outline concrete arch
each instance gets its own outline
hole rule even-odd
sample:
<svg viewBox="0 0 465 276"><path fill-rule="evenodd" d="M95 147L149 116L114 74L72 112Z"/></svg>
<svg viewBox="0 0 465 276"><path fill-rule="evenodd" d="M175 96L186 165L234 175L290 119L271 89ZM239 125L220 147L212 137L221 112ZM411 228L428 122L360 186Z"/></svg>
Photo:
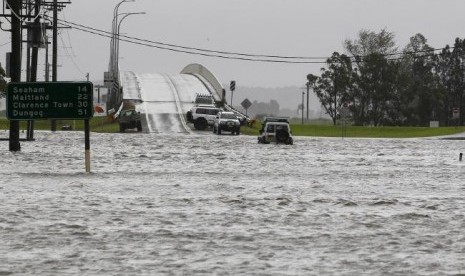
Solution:
<svg viewBox="0 0 465 276"><path fill-rule="evenodd" d="M181 72L181 74L190 74L195 76L199 78L202 82L206 83L207 86L210 85L211 93L217 103L222 100L223 90L224 89L217 77L209 70L201 64L193 63L195 64L190 64L185 67Z"/></svg>

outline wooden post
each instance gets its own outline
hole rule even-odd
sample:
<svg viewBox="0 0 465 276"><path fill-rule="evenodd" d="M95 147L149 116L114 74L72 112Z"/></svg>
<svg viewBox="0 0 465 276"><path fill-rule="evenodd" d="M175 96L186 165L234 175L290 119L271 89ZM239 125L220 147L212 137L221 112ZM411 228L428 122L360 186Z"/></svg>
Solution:
<svg viewBox="0 0 465 276"><path fill-rule="evenodd" d="M89 119L86 119L84 123L85 123L85 161L86 173L89 174L90 174L90 130Z"/></svg>

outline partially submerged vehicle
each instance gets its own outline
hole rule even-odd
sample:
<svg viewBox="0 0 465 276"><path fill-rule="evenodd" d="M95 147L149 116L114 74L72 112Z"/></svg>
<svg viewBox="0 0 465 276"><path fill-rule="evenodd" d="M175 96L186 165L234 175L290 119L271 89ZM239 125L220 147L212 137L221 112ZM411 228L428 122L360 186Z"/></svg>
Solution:
<svg viewBox="0 0 465 276"><path fill-rule="evenodd" d="M134 109L129 109L127 110L122 110L119 115L118 117L119 125L120 132L125 132L126 129L137 129L138 132L141 132L142 130L141 118L140 113Z"/></svg>
<svg viewBox="0 0 465 276"><path fill-rule="evenodd" d="M213 105L197 105L191 108L191 110L187 112L186 116L188 121L194 124L194 128L198 130L204 130L209 127L212 127L216 118L217 114L220 112L220 108L218 108Z"/></svg>
<svg viewBox="0 0 465 276"><path fill-rule="evenodd" d="M268 144L272 142L277 143L281 143L291 145L293 144L293 140L288 118L282 117L266 117L259 132L260 133L258 137L258 143Z"/></svg>
<svg viewBox="0 0 465 276"><path fill-rule="evenodd" d="M213 125L213 133L215 133L219 135L224 131L228 131L232 134L240 135L240 128L241 124L237 116L234 112L220 111L217 115Z"/></svg>

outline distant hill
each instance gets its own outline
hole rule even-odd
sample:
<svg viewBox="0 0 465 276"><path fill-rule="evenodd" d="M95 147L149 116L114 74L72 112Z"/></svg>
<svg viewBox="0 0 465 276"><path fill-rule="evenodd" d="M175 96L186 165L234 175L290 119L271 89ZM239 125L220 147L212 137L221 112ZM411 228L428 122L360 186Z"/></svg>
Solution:
<svg viewBox="0 0 465 276"><path fill-rule="evenodd" d="M276 115L294 117L300 117L301 113L297 110L302 101L302 91L306 91L306 89L292 86L286 87L267 88L261 87L251 87L237 86L233 96L234 105L237 109L242 110L241 102L246 98L250 100L253 104L249 110L248 115L253 116L257 114L269 114L279 112L279 114L272 114ZM319 118L325 114L321 112L321 107L318 99L312 91L310 91L309 103L310 107L309 117L314 118ZM0 110L5 110L5 98L0 98ZM106 91L103 88L101 102L105 102ZM226 98L228 103L232 97L228 88ZM303 102L306 104L306 94ZM229 88L229 84L223 86ZM93 96L97 97L97 93ZM275 106L277 102L279 106Z"/></svg>
<svg viewBox="0 0 465 276"><path fill-rule="evenodd" d="M297 117L301 116L301 113L297 111L302 102L302 91L306 92L306 88L300 88L295 86L271 88L257 87L251 87L237 86L233 96L233 104L240 110L242 110L241 102L247 98L253 103L255 102L260 103L265 103L269 104L271 100L275 100L279 105L279 110L280 114L273 114L284 116ZM314 118L318 118L325 114L321 112L321 106L318 99L314 93L310 91L309 105L310 107L309 117ZM253 106L248 110L253 112L248 114L253 116L256 114L266 114L268 110L254 110ZM227 89L227 94L226 98L228 102L230 102L231 96L229 89ZM306 105L307 97L305 94L304 103ZM229 88L229 83L228 85L224 85L224 87Z"/></svg>

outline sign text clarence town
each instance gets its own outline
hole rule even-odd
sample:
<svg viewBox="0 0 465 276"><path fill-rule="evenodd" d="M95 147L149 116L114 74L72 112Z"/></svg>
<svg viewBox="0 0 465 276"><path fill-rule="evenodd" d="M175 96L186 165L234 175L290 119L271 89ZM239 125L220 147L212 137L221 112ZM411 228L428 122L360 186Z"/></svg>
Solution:
<svg viewBox="0 0 465 276"><path fill-rule="evenodd" d="M8 84L7 97L7 116L9 120L29 120L52 119L90 119L93 115L93 85L89 82L36 82L32 83L12 83Z"/></svg>

